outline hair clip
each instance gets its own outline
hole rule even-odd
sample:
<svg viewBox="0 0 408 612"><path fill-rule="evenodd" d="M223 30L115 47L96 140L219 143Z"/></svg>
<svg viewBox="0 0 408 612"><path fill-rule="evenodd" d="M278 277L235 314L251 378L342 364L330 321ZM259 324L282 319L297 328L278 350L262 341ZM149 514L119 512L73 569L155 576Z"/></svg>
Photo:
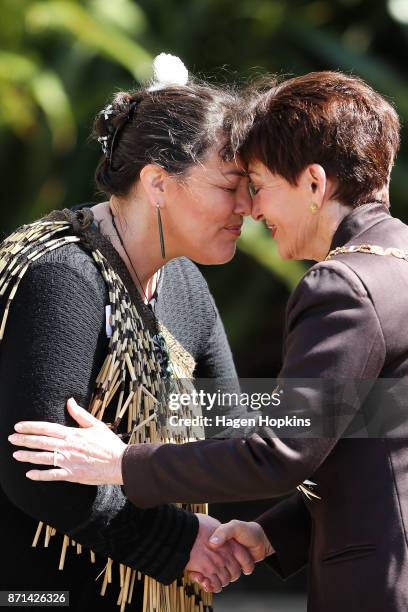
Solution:
<svg viewBox="0 0 408 612"><path fill-rule="evenodd" d="M99 136L97 140L98 142L101 146L102 151L105 156L105 157L109 157L109 144L108 144L111 137L109 136Z"/></svg>
<svg viewBox="0 0 408 612"><path fill-rule="evenodd" d="M108 120L110 115L114 113L113 106L114 105L110 104L99 113L104 115L105 122L106 121Z"/></svg>
<svg viewBox="0 0 408 612"><path fill-rule="evenodd" d="M115 113L115 111L111 103L98 114L103 115L106 125L106 129L109 134L98 137L97 141L101 146L102 151L111 165L113 151L117 136L120 131L133 116L138 103L138 100L134 100L129 103L126 114L115 128L110 121L109 117Z"/></svg>

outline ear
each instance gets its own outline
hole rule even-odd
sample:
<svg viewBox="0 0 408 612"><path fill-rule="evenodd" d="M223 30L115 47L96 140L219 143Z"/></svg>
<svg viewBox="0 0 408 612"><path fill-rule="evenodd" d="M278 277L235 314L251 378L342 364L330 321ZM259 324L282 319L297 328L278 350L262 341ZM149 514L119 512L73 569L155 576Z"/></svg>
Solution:
<svg viewBox="0 0 408 612"><path fill-rule="evenodd" d="M144 190L151 205L155 207L159 204L162 208L165 204L165 183L168 176L167 172L157 165L153 164L148 164L143 167L140 173L140 182Z"/></svg>
<svg viewBox="0 0 408 612"><path fill-rule="evenodd" d="M301 180L305 189L309 191L311 202L315 203L320 209L324 202L327 190L327 176L323 167L318 164L309 164L302 173Z"/></svg>

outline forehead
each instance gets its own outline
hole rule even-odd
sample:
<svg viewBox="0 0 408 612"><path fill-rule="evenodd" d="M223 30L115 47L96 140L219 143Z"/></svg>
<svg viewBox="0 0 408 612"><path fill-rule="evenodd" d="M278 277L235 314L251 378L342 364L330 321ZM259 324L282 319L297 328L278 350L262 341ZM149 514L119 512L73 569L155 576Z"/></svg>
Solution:
<svg viewBox="0 0 408 612"><path fill-rule="evenodd" d="M221 159L218 147L213 147L200 165L204 172L205 171L209 171L221 173L232 178L235 176L244 176L248 173L245 164L239 155L236 155L233 160L228 161Z"/></svg>
<svg viewBox="0 0 408 612"><path fill-rule="evenodd" d="M268 169L262 162L255 160L251 160L248 165L248 174L256 178L258 176L263 176L268 173L270 173Z"/></svg>

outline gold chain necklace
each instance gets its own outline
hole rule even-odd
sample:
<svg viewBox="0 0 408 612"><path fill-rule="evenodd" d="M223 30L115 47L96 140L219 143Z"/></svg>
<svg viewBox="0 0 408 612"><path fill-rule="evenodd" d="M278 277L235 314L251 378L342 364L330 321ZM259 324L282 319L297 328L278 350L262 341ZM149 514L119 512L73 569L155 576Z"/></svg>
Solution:
<svg viewBox="0 0 408 612"><path fill-rule="evenodd" d="M380 246L376 245L364 244L359 245L355 245L338 247L333 250L326 256L325 261L330 259L335 256L340 254L357 253L355 252L361 253L378 255L383 256L390 256L394 257L408 261L408 251L404 251L404 250L393 247L384 248Z"/></svg>

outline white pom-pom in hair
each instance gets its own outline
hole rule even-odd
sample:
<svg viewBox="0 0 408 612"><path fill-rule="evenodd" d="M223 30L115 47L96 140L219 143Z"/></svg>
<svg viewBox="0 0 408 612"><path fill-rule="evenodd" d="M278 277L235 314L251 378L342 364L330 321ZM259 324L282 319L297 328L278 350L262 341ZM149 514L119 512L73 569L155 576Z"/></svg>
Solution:
<svg viewBox="0 0 408 612"><path fill-rule="evenodd" d="M154 60L153 64L154 76L154 80L152 86L148 88L150 91L170 85L186 85L188 81L189 72L180 58L171 54L161 53Z"/></svg>

